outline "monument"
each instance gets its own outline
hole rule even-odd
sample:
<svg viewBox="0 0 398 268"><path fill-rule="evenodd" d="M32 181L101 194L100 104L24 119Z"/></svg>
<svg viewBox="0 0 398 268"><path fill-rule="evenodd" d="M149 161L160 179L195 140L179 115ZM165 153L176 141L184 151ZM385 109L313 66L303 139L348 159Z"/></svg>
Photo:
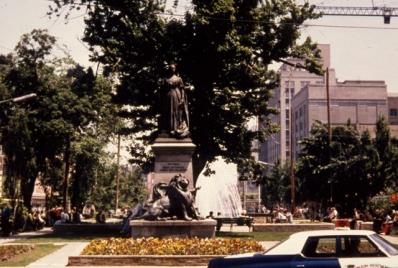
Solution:
<svg viewBox="0 0 398 268"><path fill-rule="evenodd" d="M140 220L130 220L132 238L150 237L165 238L205 237L214 238L215 232L216 220L201 220L194 204L197 189L194 185L192 163L192 157L195 147L190 138L189 125L188 100L185 88L181 78L176 73L175 64L165 65L164 74L159 91L160 100L159 107L160 112L159 127L159 135L152 146L152 150L155 156L154 183L152 200L149 204L148 210Z"/></svg>
<svg viewBox="0 0 398 268"><path fill-rule="evenodd" d="M176 73L176 67L173 63L165 66L163 77L159 90L159 103L158 107L160 112L159 125L159 135L155 142L152 146L152 150L155 155L154 184L161 182L168 182L173 175L177 174L183 174L189 181L190 185L194 185L192 163L192 155L195 149L195 146L190 138L189 125L188 96L182 80Z"/></svg>

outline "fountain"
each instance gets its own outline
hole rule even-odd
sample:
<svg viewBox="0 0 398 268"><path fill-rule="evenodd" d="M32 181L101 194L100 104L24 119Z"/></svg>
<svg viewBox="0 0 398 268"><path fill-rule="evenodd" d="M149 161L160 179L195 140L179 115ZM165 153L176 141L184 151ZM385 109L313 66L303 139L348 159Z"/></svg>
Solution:
<svg viewBox="0 0 398 268"><path fill-rule="evenodd" d="M241 199L237 187L237 169L236 164L228 164L220 158L217 161L211 164L211 169L216 172L209 177L207 177L201 173L196 183L196 187L201 187L201 189L197 192L195 202L202 217L203 216L207 216L211 210L216 216L219 211L223 217L230 217L235 218L241 215L242 209Z"/></svg>

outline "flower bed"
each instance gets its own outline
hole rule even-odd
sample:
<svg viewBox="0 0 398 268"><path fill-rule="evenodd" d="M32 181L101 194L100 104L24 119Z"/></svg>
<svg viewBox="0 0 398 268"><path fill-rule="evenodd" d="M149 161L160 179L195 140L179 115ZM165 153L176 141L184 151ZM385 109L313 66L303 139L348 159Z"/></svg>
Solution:
<svg viewBox="0 0 398 268"><path fill-rule="evenodd" d="M261 244L253 240L233 239L212 239L192 238L178 239L180 238L169 239L147 238L136 239L113 238L97 240L91 241L82 252L81 255L228 255L242 253L265 251Z"/></svg>
<svg viewBox="0 0 398 268"><path fill-rule="evenodd" d="M22 254L29 252L35 249L35 246L33 245L7 245L5 246L0 246L0 257L2 262L7 261L11 260L10 259L19 255Z"/></svg>
<svg viewBox="0 0 398 268"><path fill-rule="evenodd" d="M68 265L71 266L206 266L211 259L233 254L264 251L264 249L261 244L253 240L233 239L212 239L192 238L178 239L180 238L169 239L147 238L136 239L111 238L100 240L93 240L83 251L80 256L70 256Z"/></svg>

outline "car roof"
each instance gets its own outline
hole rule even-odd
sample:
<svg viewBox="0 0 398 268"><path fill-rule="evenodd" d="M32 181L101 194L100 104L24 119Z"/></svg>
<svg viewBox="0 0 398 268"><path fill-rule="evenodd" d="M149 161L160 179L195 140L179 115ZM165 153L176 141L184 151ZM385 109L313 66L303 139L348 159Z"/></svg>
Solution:
<svg viewBox="0 0 398 268"><path fill-rule="evenodd" d="M332 236L349 235L364 236L368 236L375 233L373 231L361 230L339 229L334 230L326 230L308 231L300 232L292 234L289 238L265 253L266 255L281 254L297 254L301 252L306 242L308 237L325 236Z"/></svg>
<svg viewBox="0 0 398 268"><path fill-rule="evenodd" d="M300 232L292 234L290 237L296 237L298 238L303 237L305 238L309 236L327 236L332 235L330 236L341 235L370 235L375 233L375 232L367 230L353 230L346 228L337 228L333 230L326 230L306 231Z"/></svg>

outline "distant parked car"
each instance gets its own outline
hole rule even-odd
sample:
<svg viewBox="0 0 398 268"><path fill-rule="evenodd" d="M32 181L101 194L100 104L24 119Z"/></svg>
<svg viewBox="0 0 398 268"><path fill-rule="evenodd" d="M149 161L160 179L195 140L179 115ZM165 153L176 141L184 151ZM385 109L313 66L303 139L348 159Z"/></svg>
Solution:
<svg viewBox="0 0 398 268"><path fill-rule="evenodd" d="M309 231L292 234L289 238L281 242L263 253L259 253L243 254L214 259L209 262L208 268L223 267L239 267L243 268L266 267L323 267L337 268L344 267L348 268L361 267L398 267L398 251L394 246L377 234L371 231L353 230L344 229L342 230L316 231Z"/></svg>

